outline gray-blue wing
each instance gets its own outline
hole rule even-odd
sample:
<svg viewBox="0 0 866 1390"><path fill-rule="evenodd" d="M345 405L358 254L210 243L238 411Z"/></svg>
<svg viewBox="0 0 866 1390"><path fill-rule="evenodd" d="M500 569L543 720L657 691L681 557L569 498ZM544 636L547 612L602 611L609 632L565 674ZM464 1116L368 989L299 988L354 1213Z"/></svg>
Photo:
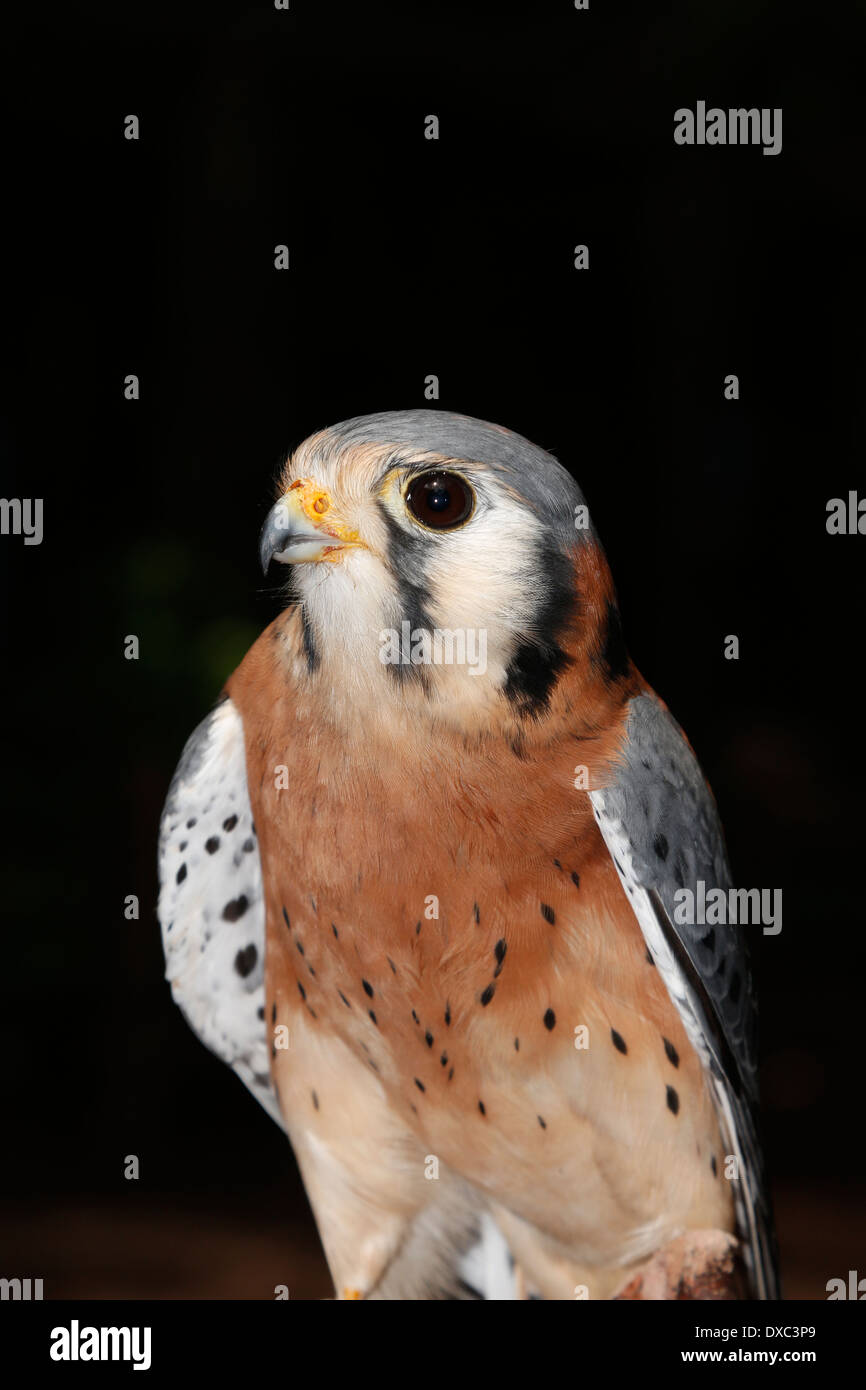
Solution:
<svg viewBox="0 0 866 1390"><path fill-rule="evenodd" d="M737 1217L755 1297L778 1298L775 1241L757 1127L756 1001L743 927L728 920L712 925L678 920L686 915L676 894L684 888L695 895L732 887L724 840L714 800L681 728L656 697L642 694L629 702L626 742L610 783L590 793L596 818L652 955L691 1040L707 1072L727 1150L738 1158L739 1178L733 1181Z"/></svg>

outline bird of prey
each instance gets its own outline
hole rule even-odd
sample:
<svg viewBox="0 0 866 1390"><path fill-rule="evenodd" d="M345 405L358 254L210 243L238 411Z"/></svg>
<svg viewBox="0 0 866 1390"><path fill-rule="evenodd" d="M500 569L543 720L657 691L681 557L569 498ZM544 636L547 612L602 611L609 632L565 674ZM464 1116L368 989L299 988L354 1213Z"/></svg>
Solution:
<svg viewBox="0 0 866 1390"><path fill-rule="evenodd" d="M357 417L311 436L288 458L260 540L261 563L290 565L290 598L229 679L218 703L187 743L168 795L160 831L160 917L171 992L198 1036L237 1073L287 1134L295 1152L339 1299L777 1298L774 1239L756 1123L755 998L741 925L679 925L675 893L732 883L716 806L684 733L629 660L610 572L579 487L550 454L507 429L454 413L414 410Z"/></svg>

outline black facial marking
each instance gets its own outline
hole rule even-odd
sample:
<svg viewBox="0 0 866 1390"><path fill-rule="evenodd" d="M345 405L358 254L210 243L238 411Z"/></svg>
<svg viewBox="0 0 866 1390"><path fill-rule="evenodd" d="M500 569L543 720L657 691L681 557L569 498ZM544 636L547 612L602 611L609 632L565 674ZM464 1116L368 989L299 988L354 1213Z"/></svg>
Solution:
<svg viewBox="0 0 866 1390"><path fill-rule="evenodd" d="M241 977L245 977L249 975L254 968L258 957L257 947L252 943L237 952L234 964L237 972Z"/></svg>
<svg viewBox="0 0 866 1390"><path fill-rule="evenodd" d="M205 843L205 848L208 853L212 855L218 850L220 843L219 837L215 836L211 836Z"/></svg>
<svg viewBox="0 0 866 1390"><path fill-rule="evenodd" d="M576 603L570 562L560 550L541 543L536 558L536 572L544 577L548 589L532 618L533 640L518 644L507 671L504 693L520 715L538 719L547 708L554 685L570 659L560 645L559 638L574 614Z"/></svg>
<svg viewBox="0 0 866 1390"><path fill-rule="evenodd" d="M222 919L229 922L234 922L240 919L245 913L250 905L246 895L242 895L236 899L230 900L223 909Z"/></svg>
<svg viewBox="0 0 866 1390"><path fill-rule="evenodd" d="M556 1023L556 1018L554 1010L552 1008L548 1008L545 1013L543 1019L544 1025L548 1031L552 1031Z"/></svg>
<svg viewBox="0 0 866 1390"><path fill-rule="evenodd" d="M541 902L540 906L541 914L548 923L552 925L555 924L555 916L554 909L549 905Z"/></svg>
<svg viewBox="0 0 866 1390"><path fill-rule="evenodd" d="M665 1053L669 1061L674 1067L678 1067L679 1063L679 1055L674 1045L664 1036L663 1042Z"/></svg>
<svg viewBox="0 0 866 1390"><path fill-rule="evenodd" d="M225 832L230 832L235 828L238 819L237 815L233 815L224 820L222 827Z"/></svg>
<svg viewBox="0 0 866 1390"><path fill-rule="evenodd" d="M311 626L309 622L304 604L299 604L302 629L302 643L309 673L314 673L319 664L319 657L314 640Z"/></svg>
<svg viewBox="0 0 866 1390"><path fill-rule="evenodd" d="M627 1045L623 1037L615 1030L611 1028L611 1037L613 1044L618 1051L623 1054L627 1054Z"/></svg>
<svg viewBox="0 0 866 1390"><path fill-rule="evenodd" d="M678 1095L675 1089L668 1085L666 1088L666 1101L668 1107L675 1116L678 1113L680 1104Z"/></svg>
<svg viewBox="0 0 866 1390"><path fill-rule="evenodd" d="M603 630L601 647L599 659L606 679L612 683L627 675L630 669L630 663L623 636L621 620L618 608L613 602L608 601Z"/></svg>
<svg viewBox="0 0 866 1390"><path fill-rule="evenodd" d="M495 986L491 983L486 988L480 996L480 1000L482 1007L487 1007L493 998L495 991Z"/></svg>

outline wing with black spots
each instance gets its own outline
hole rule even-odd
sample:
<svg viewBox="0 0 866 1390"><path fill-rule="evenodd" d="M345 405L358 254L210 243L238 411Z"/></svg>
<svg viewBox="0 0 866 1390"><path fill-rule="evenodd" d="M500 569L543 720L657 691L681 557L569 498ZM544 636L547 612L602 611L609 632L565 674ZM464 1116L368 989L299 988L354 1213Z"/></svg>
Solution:
<svg viewBox="0 0 866 1390"><path fill-rule="evenodd" d="M158 908L166 965L173 996L193 1030L213 1052L232 1067L276 1122L284 1127L269 1069L264 980L265 918L261 864L248 793L242 720L231 700L225 698L197 728L186 744L169 790L161 821L159 845L160 896Z"/></svg>
<svg viewBox="0 0 866 1390"><path fill-rule="evenodd" d="M723 835L712 793L679 725L655 696L642 695L630 700L624 746L611 783L590 793L598 824L655 962L709 1078L725 1141L740 1160L740 1179L733 1184L738 1220L756 1297L778 1298L775 1240L756 1121L757 1093L756 1002L743 927L729 921L715 925L679 923L675 894L684 887L697 897L701 880L705 891L732 886Z"/></svg>

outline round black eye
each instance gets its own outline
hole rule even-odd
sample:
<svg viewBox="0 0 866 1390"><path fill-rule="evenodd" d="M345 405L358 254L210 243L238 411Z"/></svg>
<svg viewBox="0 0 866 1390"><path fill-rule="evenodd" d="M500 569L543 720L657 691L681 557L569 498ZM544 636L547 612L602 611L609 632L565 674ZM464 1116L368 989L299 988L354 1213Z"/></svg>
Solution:
<svg viewBox="0 0 866 1390"><path fill-rule="evenodd" d="M406 495L406 505L414 517L424 525L432 529L448 529L460 525L470 516L473 507L474 497L472 491L462 478L452 473L444 472L432 472L421 475L412 481Z"/></svg>

